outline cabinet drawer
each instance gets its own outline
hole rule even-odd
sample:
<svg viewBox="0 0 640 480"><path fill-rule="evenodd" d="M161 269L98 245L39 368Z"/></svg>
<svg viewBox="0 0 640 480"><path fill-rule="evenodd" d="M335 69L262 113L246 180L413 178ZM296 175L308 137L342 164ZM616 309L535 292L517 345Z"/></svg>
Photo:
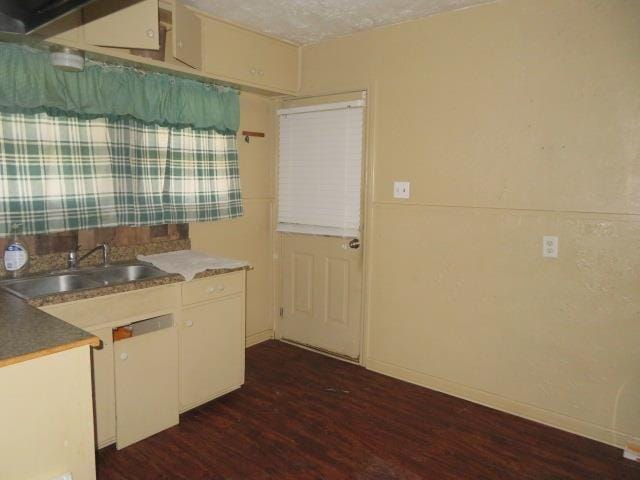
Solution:
<svg viewBox="0 0 640 480"><path fill-rule="evenodd" d="M187 305L207 301L225 296L242 292L244 285L244 271L228 273L205 278L193 280L182 285L182 301L183 305Z"/></svg>

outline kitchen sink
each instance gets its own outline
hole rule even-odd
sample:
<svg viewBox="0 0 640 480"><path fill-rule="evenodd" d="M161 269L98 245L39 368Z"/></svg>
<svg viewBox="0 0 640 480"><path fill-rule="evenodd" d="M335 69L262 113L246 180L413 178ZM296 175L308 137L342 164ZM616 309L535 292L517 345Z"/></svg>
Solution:
<svg viewBox="0 0 640 480"><path fill-rule="evenodd" d="M104 267L86 275L104 285L123 283L166 275L166 272L149 265L115 265Z"/></svg>
<svg viewBox="0 0 640 480"><path fill-rule="evenodd" d="M160 277L168 274L155 267L145 264L135 264L121 265L117 264L100 267L71 269L44 275L1 281L0 288L21 298L28 299L55 294L89 289L120 284L134 281Z"/></svg>
<svg viewBox="0 0 640 480"><path fill-rule="evenodd" d="M90 288L95 288L101 286L98 282L82 275L70 274L62 274L53 276L39 277L10 281L5 284L3 283L2 288L23 298L31 298L58 293Z"/></svg>

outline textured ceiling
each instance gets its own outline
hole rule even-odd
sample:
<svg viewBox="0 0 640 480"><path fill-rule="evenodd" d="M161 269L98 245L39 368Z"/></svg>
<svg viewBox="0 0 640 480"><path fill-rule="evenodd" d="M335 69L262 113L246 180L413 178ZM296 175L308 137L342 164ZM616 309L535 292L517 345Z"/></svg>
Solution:
<svg viewBox="0 0 640 480"><path fill-rule="evenodd" d="M495 0L244 0L183 0L201 10L239 25L299 44L316 43L326 39L345 35L383 25L398 23L445 11L458 9L489 2Z"/></svg>

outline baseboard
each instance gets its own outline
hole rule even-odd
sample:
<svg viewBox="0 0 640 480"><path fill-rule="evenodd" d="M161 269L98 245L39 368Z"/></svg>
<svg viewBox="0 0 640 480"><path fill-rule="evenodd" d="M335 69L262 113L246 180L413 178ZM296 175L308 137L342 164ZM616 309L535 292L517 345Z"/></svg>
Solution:
<svg viewBox="0 0 640 480"><path fill-rule="evenodd" d="M105 440L100 443L98 443L96 447L96 451L107 447L108 446L116 443L116 439L117 438L113 437L111 439Z"/></svg>
<svg viewBox="0 0 640 480"><path fill-rule="evenodd" d="M244 376L241 383L233 386L219 391L203 400L197 402L186 406L180 406L179 413L182 414L192 409L202 405L236 390L242 387L244 383Z"/></svg>
<svg viewBox="0 0 640 480"><path fill-rule="evenodd" d="M273 330L266 330L261 332L260 332L246 337L246 348L248 348L255 345L274 338L274 334Z"/></svg>
<svg viewBox="0 0 640 480"><path fill-rule="evenodd" d="M284 343L316 353L324 356L356 365L361 365L358 358L354 358L343 355L336 354L326 350L319 348L317 348L282 337L280 337L276 339Z"/></svg>
<svg viewBox="0 0 640 480"><path fill-rule="evenodd" d="M443 379L427 375L419 372L383 362L369 357L366 363L366 368L379 373L476 403L549 426L595 440L615 447L624 448L627 443L633 441L633 437L626 434L555 412L543 409Z"/></svg>

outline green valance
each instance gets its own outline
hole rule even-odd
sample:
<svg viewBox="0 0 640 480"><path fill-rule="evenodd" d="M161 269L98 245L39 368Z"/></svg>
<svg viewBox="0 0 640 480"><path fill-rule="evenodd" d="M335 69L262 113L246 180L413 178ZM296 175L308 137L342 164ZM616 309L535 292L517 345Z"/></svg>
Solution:
<svg viewBox="0 0 640 480"><path fill-rule="evenodd" d="M76 115L82 117L134 118L143 122L174 127L190 127L196 129L213 129L222 134L235 134L239 125L239 100L237 91L160 73L146 73L127 67L88 62L83 72L66 72L55 68L51 65L48 52L33 49L10 43L0 43L0 107L24 113L44 111L50 114Z"/></svg>

